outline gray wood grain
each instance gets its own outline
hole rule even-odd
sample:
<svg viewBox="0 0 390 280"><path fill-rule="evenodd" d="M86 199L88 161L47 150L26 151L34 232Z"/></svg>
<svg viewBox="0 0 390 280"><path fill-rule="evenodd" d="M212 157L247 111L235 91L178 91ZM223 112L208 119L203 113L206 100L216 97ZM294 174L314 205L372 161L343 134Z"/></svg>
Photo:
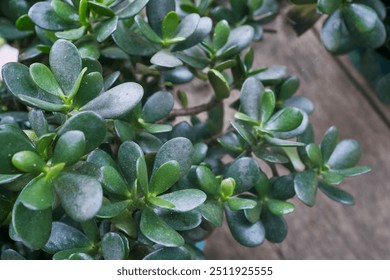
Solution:
<svg viewBox="0 0 390 280"><path fill-rule="evenodd" d="M335 125L339 128L341 138L354 138L362 144L363 156L360 163L372 166L373 171L369 174L347 180L342 187L354 195L357 201L357 205L350 207L340 205L319 193L317 199L317 203L311 210L296 200L293 201L297 207L293 213L287 216L289 231L287 238L281 245L272 245L268 242L255 249L244 248L231 238L226 225L213 233L206 246L206 253L210 259L370 259L390 259L390 130L363 95L360 87L354 79L360 78L356 72L352 76L346 73L346 69L352 70L350 63L345 67L340 67L338 60L325 51L314 32L310 31L298 38L280 17L271 27L277 29L279 34L265 34L267 38L255 46L257 66L287 65L289 74L300 76L301 86L298 94L309 97L315 102L316 110L310 118L316 129L317 144L328 126ZM342 63L349 63L343 58Z"/></svg>

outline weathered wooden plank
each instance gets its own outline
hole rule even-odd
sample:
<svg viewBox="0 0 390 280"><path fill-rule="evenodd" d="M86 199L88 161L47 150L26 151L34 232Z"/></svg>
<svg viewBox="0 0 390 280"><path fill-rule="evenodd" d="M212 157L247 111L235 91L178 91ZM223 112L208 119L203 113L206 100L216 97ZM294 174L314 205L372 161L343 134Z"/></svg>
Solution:
<svg viewBox="0 0 390 280"><path fill-rule="evenodd" d="M390 130L359 91L359 86L344 71L333 57L325 51L312 30L301 37L297 38L291 29L285 26L283 20L278 19L273 27L280 32L276 35L266 34L267 38L256 46L257 66L282 64L288 65L290 74L301 77L301 87L298 93L313 99L316 109L311 119L317 130L317 143L321 138L323 133L330 125L335 125L341 130L341 138L355 138L362 144L363 152L361 163L371 165L374 170L370 174L348 180L342 186L356 197L357 205L352 207L341 206L319 193L316 206L311 209L294 200L297 207L294 213L287 216L289 231L287 239L280 245L281 253L267 243L255 249L243 248L228 236L228 230L226 226L214 233L206 247L206 253L212 259L271 259L275 258L300 259L390 259L390 174Z"/></svg>

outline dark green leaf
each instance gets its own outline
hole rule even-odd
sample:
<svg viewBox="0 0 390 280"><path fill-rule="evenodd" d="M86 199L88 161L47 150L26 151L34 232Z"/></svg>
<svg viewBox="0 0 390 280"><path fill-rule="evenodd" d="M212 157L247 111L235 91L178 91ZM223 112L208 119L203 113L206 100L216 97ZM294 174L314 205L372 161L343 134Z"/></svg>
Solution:
<svg viewBox="0 0 390 280"><path fill-rule="evenodd" d="M117 233L113 232L109 232L103 236L101 245L102 247L102 254L104 259L107 260L123 260L127 258L126 249L124 241L121 236Z"/></svg>
<svg viewBox="0 0 390 280"><path fill-rule="evenodd" d="M137 159L144 155L144 154L141 148L134 142L126 141L119 147L118 154L118 158L119 164L124 175L129 185L132 185L136 178L137 178L136 171L136 165Z"/></svg>
<svg viewBox="0 0 390 280"><path fill-rule="evenodd" d="M163 133L172 131L172 126L167 124L168 125L162 124L157 124L143 123L143 126L147 132L154 134L161 133Z"/></svg>
<svg viewBox="0 0 390 280"><path fill-rule="evenodd" d="M183 213L169 210L165 210L159 209L158 216L171 227L176 230L181 231L187 231L193 229L197 227L201 224L202 220L202 217L199 211L195 210Z"/></svg>
<svg viewBox="0 0 390 280"><path fill-rule="evenodd" d="M386 104L390 104L390 74L386 74L388 75L385 75L379 79L376 85L376 91L378 96L380 100Z"/></svg>
<svg viewBox="0 0 390 280"><path fill-rule="evenodd" d="M61 39L55 42L51 49L49 59L51 69L57 81L66 95L69 95L72 91L81 71L82 63L80 54L76 47L71 42Z"/></svg>
<svg viewBox="0 0 390 280"><path fill-rule="evenodd" d="M192 13L185 16L181 21L178 27L177 28L177 32L175 36L181 38L187 38L191 36L196 30L198 26L200 20L200 16L196 13Z"/></svg>
<svg viewBox="0 0 390 280"><path fill-rule="evenodd" d="M269 210L272 214L277 215L279 216L288 214L294 211L295 207L292 203L287 202L279 200L272 199L268 199L267 202L267 206Z"/></svg>
<svg viewBox="0 0 390 280"><path fill-rule="evenodd" d="M244 211L232 211L226 207L225 210L227 221L231 232L233 236L238 242L244 246L249 247L255 247L260 245L264 242L265 238L265 231L262 223L259 221L253 224L246 220L245 216Z"/></svg>
<svg viewBox="0 0 390 280"><path fill-rule="evenodd" d="M241 52L244 49L249 46L249 45L252 41L254 36L254 28L251 26L247 25L243 25L241 26L236 28L232 30L231 31L227 41L225 45L217 51L217 55L221 55L224 52L233 47L235 47L235 50L233 54Z"/></svg>
<svg viewBox="0 0 390 280"><path fill-rule="evenodd" d="M41 28L48 30L58 31L70 29L75 28L80 26L77 22L69 22L65 21L60 17L59 17L51 6L49 2L38 2L32 6L29 10L28 15L35 24Z"/></svg>
<svg viewBox="0 0 390 280"><path fill-rule="evenodd" d="M150 0L137 0L139 1L134 1L129 4L125 9L121 11L118 15L121 19L133 17L133 16L138 14L145 6L149 1Z"/></svg>
<svg viewBox="0 0 390 280"><path fill-rule="evenodd" d="M216 98L219 100L225 99L225 98L229 97L230 93L230 87L224 76L219 71L212 69L208 72L208 77L212 87L213 87L215 94Z"/></svg>
<svg viewBox="0 0 390 280"><path fill-rule="evenodd" d="M135 17L135 21L138 27L144 36L150 41L157 44L161 44L162 40L157 34L143 18L142 16L138 15Z"/></svg>
<svg viewBox="0 0 390 280"><path fill-rule="evenodd" d="M61 135L56 144L52 158L52 163L55 164L62 162L68 165L72 165L79 161L82 156L84 155L85 151L86 143L84 134L80 131L68 131Z"/></svg>
<svg viewBox="0 0 390 280"><path fill-rule="evenodd" d="M148 179L148 174L146 162L144 156L141 156L141 157L137 159L136 164L137 183L137 187L138 186L140 190L141 188L143 192L146 196L149 192Z"/></svg>
<svg viewBox="0 0 390 280"><path fill-rule="evenodd" d="M294 187L298 198L305 204L310 207L314 206L317 190L317 183L318 185L317 177L316 173L313 171L303 171L305 172L298 173L295 175L294 180Z"/></svg>
<svg viewBox="0 0 390 280"><path fill-rule="evenodd" d="M30 66L30 74L35 84L43 90L49 93L59 97L63 96L64 94L53 74L48 67L43 64L39 63L35 63Z"/></svg>
<svg viewBox="0 0 390 280"><path fill-rule="evenodd" d="M88 74L83 77L81 82L80 87L73 101L73 106L77 108L79 108L83 106L98 96L103 89L103 79L102 75L98 72L93 72Z"/></svg>
<svg viewBox="0 0 390 280"><path fill-rule="evenodd" d="M165 17L169 12L174 11L175 11L175 0L150 0L146 6L146 11L149 22L150 25L155 32L160 35L162 34L162 24Z"/></svg>
<svg viewBox="0 0 390 280"><path fill-rule="evenodd" d="M243 113L238 112L237 111L234 115L235 118L242 121L249 123L253 125L258 126L259 124L258 122L247 115Z"/></svg>
<svg viewBox="0 0 390 280"><path fill-rule="evenodd" d="M225 179L226 178L230 177L234 179L236 183L235 194L238 194L249 190L254 187L257 180L259 176L259 169L258 165L254 159L247 157L243 157L233 162L228 169L225 175Z"/></svg>
<svg viewBox="0 0 390 280"><path fill-rule="evenodd" d="M320 12L325 13L330 15L331 14L341 6L342 2L342 0L318 0L318 1L317 5Z"/></svg>
<svg viewBox="0 0 390 280"><path fill-rule="evenodd" d="M99 218L108 219L113 218L118 216L131 206L131 200L127 200L116 202L112 202L112 204L109 200L105 199L104 198L102 206L99 211L96 215Z"/></svg>
<svg viewBox="0 0 390 280"><path fill-rule="evenodd" d="M174 105L174 100L172 95L168 92L163 91L159 91L154 94L148 99L143 107L142 114L144 121L152 123L166 116L172 109Z"/></svg>
<svg viewBox="0 0 390 280"><path fill-rule="evenodd" d="M319 146L313 143L312 143L306 146L306 152L311 162L317 167L323 166L322 165L323 163L322 158L322 154Z"/></svg>
<svg viewBox="0 0 390 280"><path fill-rule="evenodd" d="M251 209L245 209L244 212L245 217L249 222L253 224L259 221L262 209L262 204L263 203L259 202L256 207L255 207Z"/></svg>
<svg viewBox="0 0 390 280"><path fill-rule="evenodd" d="M260 117L259 121L264 124L269 120L273 113L276 105L275 97L274 93L270 90L265 90L267 91L264 91L260 99L259 117Z"/></svg>
<svg viewBox="0 0 390 280"><path fill-rule="evenodd" d="M254 135L241 125L237 122L232 122L231 124L233 127L238 133L250 146L254 146L256 144L256 140L254 136Z"/></svg>
<svg viewBox="0 0 390 280"><path fill-rule="evenodd" d="M292 141L280 139L266 135L264 138L266 141L267 142L273 146L280 147L292 147L305 146L305 144L303 143Z"/></svg>
<svg viewBox="0 0 390 280"><path fill-rule="evenodd" d="M31 210L40 210L51 209L54 199L53 185L44 177L40 176L34 179L29 183L26 186L20 194L18 199L22 202L24 206Z"/></svg>
<svg viewBox="0 0 390 280"><path fill-rule="evenodd" d="M23 256L14 250L12 249L7 249L3 251L1 255L1 260L26 260Z"/></svg>
<svg viewBox="0 0 390 280"><path fill-rule="evenodd" d="M177 247L173 248L161 248L151 253L144 257L144 260L187 260L191 259L191 255L190 252L183 247Z"/></svg>
<svg viewBox="0 0 390 280"><path fill-rule="evenodd" d="M99 146L103 141L106 135L106 125L104 121L100 116L93 112L80 112L68 119L58 132L59 137L69 131L78 130L84 133L86 144L85 151L83 152L87 153L93 150Z"/></svg>
<svg viewBox="0 0 390 280"><path fill-rule="evenodd" d="M214 200L206 200L199 208L202 215L205 220L209 222L216 227L220 227L222 226L223 218L223 208L222 204L218 201Z"/></svg>
<svg viewBox="0 0 390 280"><path fill-rule="evenodd" d="M274 243L280 243L286 238L288 230L288 227L286 222L283 216L279 216L275 215L268 211L263 211L261 218L261 220L263 223L265 230L266 234L266 239L271 242Z"/></svg>
<svg viewBox="0 0 390 280"><path fill-rule="evenodd" d="M134 140L136 132L136 128L129 123L124 121L119 120L115 120L114 123L115 127L115 131L116 133L119 137L122 142Z"/></svg>
<svg viewBox="0 0 390 280"><path fill-rule="evenodd" d="M159 198L160 198L167 201L171 203L176 207L171 210L173 210L179 212L187 212L192 210L199 206L205 201L207 197L204 192L201 191L196 189L184 189L186 190L181 190L169 193L159 196Z"/></svg>
<svg viewBox="0 0 390 280"><path fill-rule="evenodd" d="M55 104L50 102L44 101L40 99L21 94L17 96L20 101L30 106L34 107L48 111L55 112L66 112L69 108L69 106L60 104Z"/></svg>
<svg viewBox="0 0 390 280"><path fill-rule="evenodd" d="M51 229L52 219L51 209L40 210L34 211L27 208L19 201L17 201L14 206L12 213L12 221L15 232L23 242L25 244L29 247L36 250L42 248L46 243L49 238Z"/></svg>
<svg viewBox="0 0 390 280"><path fill-rule="evenodd" d="M347 205L353 205L355 204L355 200L352 195L336 187L330 186L320 183L319 186L320 190L326 195L333 200L342 204Z"/></svg>
<svg viewBox="0 0 390 280"><path fill-rule="evenodd" d="M344 177L344 176L338 173L332 171L328 171L321 174L323 175L323 179L326 184L331 185L337 185L341 183L343 181Z"/></svg>
<svg viewBox="0 0 390 280"><path fill-rule="evenodd" d="M116 16L113 17L104 21L99 22L96 26L95 28L96 32L96 39L98 42L102 42L105 40L116 30L118 22L118 17Z"/></svg>
<svg viewBox="0 0 390 280"><path fill-rule="evenodd" d="M240 104L241 102L242 111L249 116L254 119L258 121L260 120L259 110L260 104L260 99L261 95L264 90L264 88L260 81L252 77L245 80L245 81L241 89Z"/></svg>
<svg viewBox="0 0 390 280"><path fill-rule="evenodd" d="M375 11L371 8L365 5L352 3L345 5L342 9L342 15L345 22L347 28L351 34L357 34L369 32L375 28L378 17Z"/></svg>
<svg viewBox="0 0 390 280"><path fill-rule="evenodd" d="M316 6L317 5L314 4L310 5L294 6L288 11L287 16L288 20L292 25L294 29L298 36L302 35L303 34L308 30L313 27L316 22L320 17L320 15L316 10Z"/></svg>
<svg viewBox="0 0 390 280"><path fill-rule="evenodd" d="M180 167L177 161L172 160L165 163L160 166L154 173L151 179L150 184L150 191L153 195L157 195L162 193L169 189L175 183L179 180L180 176Z"/></svg>
<svg viewBox="0 0 390 280"><path fill-rule="evenodd" d="M115 13L108 7L103 4L97 2L89 1L88 0L88 4L89 8L98 14L102 16L112 17L115 16Z"/></svg>
<svg viewBox="0 0 390 280"><path fill-rule="evenodd" d="M53 222L52 225L50 237L49 239L43 248L44 251L51 254L54 254L60 251L67 250L75 248L81 248L88 247L92 246L91 241L81 232L75 228L68 225L64 223L58 222Z"/></svg>
<svg viewBox="0 0 390 280"><path fill-rule="evenodd" d="M344 169L349 168L355 166L358 162L360 158L361 153L361 149L359 143L355 140L351 139L347 139L338 143L336 147L330 157L328 161L328 165L333 169Z"/></svg>
<svg viewBox="0 0 390 280"><path fill-rule="evenodd" d="M119 196L129 197L130 194L126 183L119 172L113 167L111 166L105 166L101 168L103 180L102 181L104 189L114 194L121 195Z"/></svg>
<svg viewBox="0 0 390 280"><path fill-rule="evenodd" d="M26 136L23 131L19 129L9 125L0 125L0 148L1 146L0 153L0 174L10 174L21 173L13 165L11 160L14 154L21 151L34 151L34 147L30 141Z"/></svg>
<svg viewBox="0 0 390 280"><path fill-rule="evenodd" d="M139 84L131 82L127 82L119 85L103 93L96 98L89 102L81 108L81 110L88 111L93 111L100 115L103 118L117 118L122 116L130 112L140 101L143 95L143 88Z"/></svg>
<svg viewBox="0 0 390 280"><path fill-rule="evenodd" d="M334 170L334 172L336 172L341 175L346 176L356 176L361 175L367 173L371 171L371 167L367 166L355 166L357 167L353 167L345 169L338 170Z"/></svg>
<svg viewBox="0 0 390 280"><path fill-rule="evenodd" d="M184 245L184 238L164 222L149 208L144 208L141 215L140 228L141 232L149 239L154 242L162 245L166 247L178 247Z"/></svg>
<svg viewBox="0 0 390 280"><path fill-rule="evenodd" d="M151 59L151 63L161 67L170 68L174 68L183 65L182 61L175 56L175 55L170 52L165 50L162 50L153 55Z"/></svg>
<svg viewBox="0 0 390 280"><path fill-rule="evenodd" d="M235 211L247 209L252 209L256 207L257 206L257 202L251 199L242 198L238 197L232 197L228 199L227 203L229 207L232 211Z"/></svg>
<svg viewBox="0 0 390 280"><path fill-rule="evenodd" d="M323 139L321 143L321 151L324 163L328 161L336 146L337 145L339 133L337 128L333 126L328 129L323 137Z"/></svg>
<svg viewBox="0 0 390 280"><path fill-rule="evenodd" d="M277 177L277 178L273 183L271 188L270 189L269 196L276 199L281 200L286 200L294 197L295 195L294 183L294 179L293 175L286 175L288 176L283 176Z"/></svg>
<svg viewBox="0 0 390 280"><path fill-rule="evenodd" d="M79 252L80 253L75 253L71 254L68 258L70 260L94 260L94 258L90 255L85 253Z"/></svg>
<svg viewBox="0 0 390 280"><path fill-rule="evenodd" d="M73 219L80 222L89 220L95 216L101 207L103 198L101 185L97 180L91 177L74 173L63 173L55 180L54 184L56 192L66 213Z"/></svg>
<svg viewBox="0 0 390 280"><path fill-rule="evenodd" d="M78 22L79 20L78 14L74 8L72 6L65 2L58 0L52 0L51 5L57 15L58 16L63 20L66 22Z"/></svg>
<svg viewBox="0 0 390 280"><path fill-rule="evenodd" d="M71 249L60 251L53 255L53 260L65 260L70 258L75 255L81 256L79 255L83 254L86 255L91 253L92 249L89 247L85 247L87 248L79 248Z"/></svg>
<svg viewBox="0 0 390 280"><path fill-rule="evenodd" d="M44 115L43 111L34 109L32 109L28 114L28 119L32 128L37 135L38 136L40 137L48 133L48 123Z"/></svg>
<svg viewBox="0 0 390 280"><path fill-rule="evenodd" d="M272 116L265 126L265 129L272 131L280 132L284 132L291 131L299 127L302 122L303 118L303 116L300 110L296 108L290 107L281 110Z"/></svg>
<svg viewBox="0 0 390 280"><path fill-rule="evenodd" d="M195 31L189 36L186 39L186 40L175 45L173 48L174 51L185 50L186 50L196 45L201 42L208 36L212 29L212 21L210 18L206 17L201 17Z"/></svg>
<svg viewBox="0 0 390 280"><path fill-rule="evenodd" d="M220 190L219 189L219 185L215 175L213 173L210 169L204 166L200 166L196 168L196 174L198 181L199 185L201 186L202 190L209 194L216 195L218 195Z"/></svg>
<svg viewBox="0 0 390 280"><path fill-rule="evenodd" d="M86 28L85 26L81 26L81 27L75 29L71 29L60 32L57 32L56 31L55 36L60 39L71 40L77 40L81 38L84 34L86 30Z"/></svg>
<svg viewBox="0 0 390 280"><path fill-rule="evenodd" d="M161 147L156 156L154 167L154 172L163 164L168 161L173 160L178 161L180 168L180 175L181 177L187 174L192 164L192 160L193 148L192 143L186 138L181 137L177 137L172 139L168 141Z"/></svg>

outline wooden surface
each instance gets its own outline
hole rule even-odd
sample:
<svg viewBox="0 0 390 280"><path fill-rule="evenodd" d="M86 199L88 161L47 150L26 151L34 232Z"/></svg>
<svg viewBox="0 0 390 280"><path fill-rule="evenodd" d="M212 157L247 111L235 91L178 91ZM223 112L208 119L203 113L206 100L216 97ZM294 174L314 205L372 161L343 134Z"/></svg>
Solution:
<svg viewBox="0 0 390 280"><path fill-rule="evenodd" d="M286 217L290 230L285 241L280 246L266 242L261 246L253 249L241 247L231 236L226 225L213 233L206 246L206 254L209 259L390 259L390 131L389 127L390 109L377 101L372 90L354 69L347 57L335 58L325 51L318 38L318 31L312 30L297 38L292 30L287 26L281 17L269 27L277 29L279 34L266 34L266 40L258 43L256 49L256 66L287 65L289 74L299 76L301 80L299 94L309 97L314 103L317 110L310 116L316 130L316 139L318 144L325 130L333 124L339 128L341 138L355 138L362 144L363 154L360 164L372 165L373 171L369 174L347 180L341 186L355 196L357 204L351 207L339 205L318 192L316 205L311 209L296 200L293 201L296 206L295 211Z"/></svg>

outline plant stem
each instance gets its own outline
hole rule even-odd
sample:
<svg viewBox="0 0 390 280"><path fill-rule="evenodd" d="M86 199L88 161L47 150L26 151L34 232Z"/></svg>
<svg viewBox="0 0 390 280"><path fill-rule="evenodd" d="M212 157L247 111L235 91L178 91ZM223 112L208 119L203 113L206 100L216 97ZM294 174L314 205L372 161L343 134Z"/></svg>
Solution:
<svg viewBox="0 0 390 280"><path fill-rule="evenodd" d="M219 102L214 99L212 99L207 103L203 104L189 108L177 109L172 110L168 117L171 117L182 116L195 115L205 111L208 111L219 103Z"/></svg>

